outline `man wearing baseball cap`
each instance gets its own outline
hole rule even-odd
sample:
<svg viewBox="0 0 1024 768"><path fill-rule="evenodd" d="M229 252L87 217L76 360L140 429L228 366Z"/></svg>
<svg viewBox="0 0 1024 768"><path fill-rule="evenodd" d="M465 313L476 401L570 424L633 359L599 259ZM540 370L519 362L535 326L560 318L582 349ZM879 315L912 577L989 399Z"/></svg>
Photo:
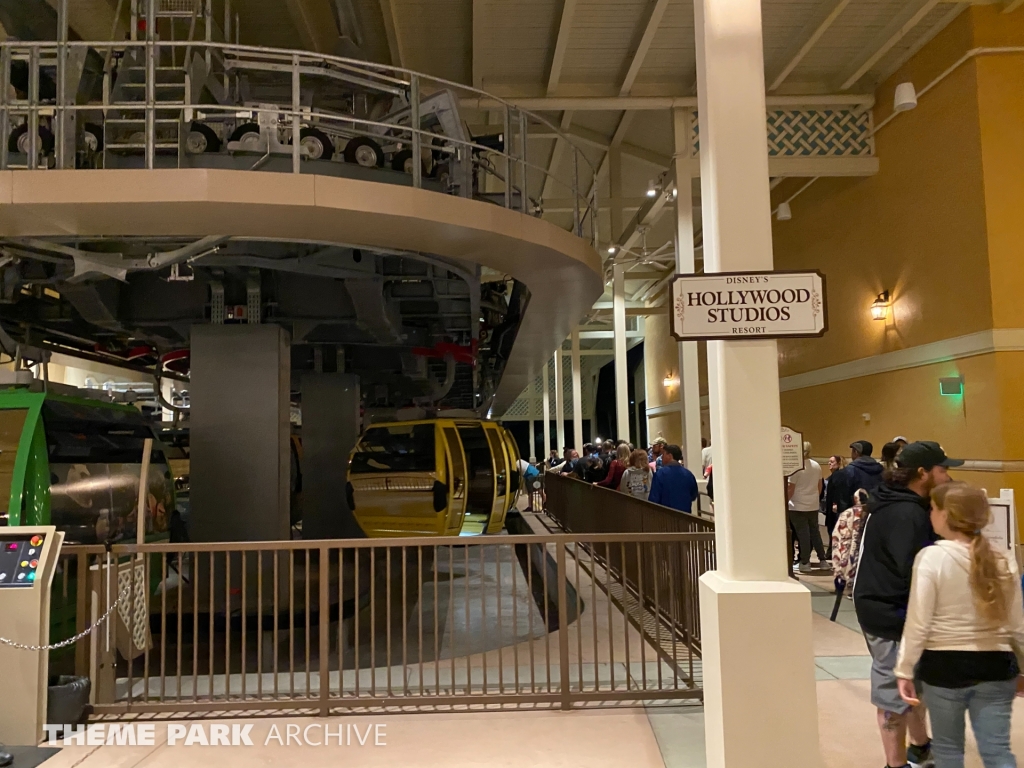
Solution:
<svg viewBox="0 0 1024 768"><path fill-rule="evenodd" d="M663 454L664 450L667 445L667 441L663 436L658 436L653 442L649 454L649 462L653 472L662 466L663 460Z"/></svg>
<svg viewBox="0 0 1024 768"><path fill-rule="evenodd" d="M921 441L908 444L897 456L895 468L886 471L882 484L870 495L862 534L861 551L853 595L856 613L872 657L871 676L871 699L876 708L883 746L889 768L932 765L924 707L911 707L899 697L894 670L908 605L914 559L920 550L935 540L929 517L931 491L935 486L949 482L948 468L962 465L963 461L948 458L938 442ZM910 748L906 743L909 730Z"/></svg>
<svg viewBox="0 0 1024 768"><path fill-rule="evenodd" d="M836 473L833 481L835 485L833 493L837 505L835 511L838 514L854 505L854 494L859 490L870 492L876 489L882 482L883 466L872 457L873 447L872 443L866 440L857 440L850 444L851 456L851 463Z"/></svg>

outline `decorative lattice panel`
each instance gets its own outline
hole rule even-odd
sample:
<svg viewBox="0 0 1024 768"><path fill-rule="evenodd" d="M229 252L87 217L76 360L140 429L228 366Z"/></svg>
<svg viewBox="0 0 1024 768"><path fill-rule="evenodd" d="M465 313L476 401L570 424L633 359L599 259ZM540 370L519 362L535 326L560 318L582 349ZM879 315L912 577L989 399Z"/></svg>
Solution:
<svg viewBox="0 0 1024 768"><path fill-rule="evenodd" d="M847 156L872 156L874 148L871 136L871 118L869 110L857 113L851 110L823 110L807 111L781 110L768 113L768 140L770 156L826 157Z"/></svg>
<svg viewBox="0 0 1024 768"><path fill-rule="evenodd" d="M870 110L858 111L851 109L830 109L798 110L772 110L767 113L768 151L770 157L850 157L874 155L873 124ZM699 153L699 124L696 110L691 115L691 142L694 156Z"/></svg>
<svg viewBox="0 0 1024 768"><path fill-rule="evenodd" d="M511 404L501 418L505 420L543 419L543 376L537 375L532 386L527 386L523 393ZM583 418L588 419L593 417L592 400L593 374L608 358L603 359L600 363L594 363L590 357L584 356L581 361L581 394ZM572 385L571 368L567 358L563 370L562 390L563 394L563 413L565 419L572 419ZM549 399L553 417L555 405L555 383L553 366L549 366L548 379Z"/></svg>
<svg viewBox="0 0 1024 768"><path fill-rule="evenodd" d="M533 398L526 398L520 395L509 407L502 418L512 420L523 419L527 419L531 418L531 405Z"/></svg>
<svg viewBox="0 0 1024 768"><path fill-rule="evenodd" d="M147 647L149 620L149 609L145 569L143 563L135 563L134 568L127 564L121 564L117 572L117 594L121 595L131 588L134 580L134 595L129 594L118 604L117 612L125 630L130 632L133 651L144 651Z"/></svg>

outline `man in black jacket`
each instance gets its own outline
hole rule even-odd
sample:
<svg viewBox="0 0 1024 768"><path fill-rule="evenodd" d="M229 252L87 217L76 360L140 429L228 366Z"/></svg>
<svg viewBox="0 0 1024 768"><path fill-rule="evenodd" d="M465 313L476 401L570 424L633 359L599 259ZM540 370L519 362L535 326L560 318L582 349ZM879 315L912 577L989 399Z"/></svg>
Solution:
<svg viewBox="0 0 1024 768"><path fill-rule="evenodd" d="M834 495L837 515L854 505L854 492L861 489L870 493L882 483L883 465L872 458L873 446L869 441L860 440L851 443L851 463L834 475L833 481L835 488Z"/></svg>
<svg viewBox="0 0 1024 768"><path fill-rule="evenodd" d="M856 613L872 657L871 676L871 699L877 710L884 751L890 768L931 765L930 746L923 707L911 707L901 699L893 671L906 616L914 560L919 551L933 542L935 537L930 521L930 493L934 487L950 481L947 468L962 465L962 461L949 459L937 443L924 441L907 445L896 459L896 467L886 473L884 482L870 495L862 535L861 549L853 595ZM909 731L911 745L909 750L905 742Z"/></svg>

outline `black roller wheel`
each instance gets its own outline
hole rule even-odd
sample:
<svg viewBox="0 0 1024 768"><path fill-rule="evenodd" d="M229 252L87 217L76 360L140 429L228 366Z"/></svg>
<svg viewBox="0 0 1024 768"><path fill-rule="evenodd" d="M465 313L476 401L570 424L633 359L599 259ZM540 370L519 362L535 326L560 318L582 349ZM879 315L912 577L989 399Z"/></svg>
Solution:
<svg viewBox="0 0 1024 768"><path fill-rule="evenodd" d="M222 141L210 126L200 122L194 121L190 125L185 144L185 150L187 154L215 153L220 151Z"/></svg>
<svg viewBox="0 0 1024 768"><path fill-rule="evenodd" d="M103 130L102 126L94 123L86 123L83 130L83 141L86 149L91 153L97 153L103 150Z"/></svg>
<svg viewBox="0 0 1024 768"><path fill-rule="evenodd" d="M413 155L411 149L403 149L393 155L391 163L392 169L398 171L411 174L413 171ZM428 175L425 163L423 166L423 175L426 176Z"/></svg>
<svg viewBox="0 0 1024 768"><path fill-rule="evenodd" d="M28 124L26 123L19 126L12 131L8 140L8 146L9 152L14 152L28 155ZM41 125L38 127L38 134L39 140L38 145L43 154L49 154L53 152L55 144L55 139L53 133L47 128Z"/></svg>
<svg viewBox="0 0 1024 768"><path fill-rule="evenodd" d="M447 192L450 184L450 171L448 163L436 163L429 174L430 178L434 179L440 184L442 191Z"/></svg>
<svg viewBox="0 0 1024 768"><path fill-rule="evenodd" d="M343 155L346 162L357 164L364 167L384 167L385 157L383 150L377 142L367 137L357 137L350 140L345 147Z"/></svg>
<svg viewBox="0 0 1024 768"><path fill-rule="evenodd" d="M228 142L239 142L244 150L259 151L260 129L258 124L254 123L245 123L238 126L232 133Z"/></svg>
<svg viewBox="0 0 1024 768"><path fill-rule="evenodd" d="M333 158L335 149L332 140L322 131L313 127L301 128L300 135L300 144L306 151L306 155L307 159L314 160L324 159L329 160Z"/></svg>

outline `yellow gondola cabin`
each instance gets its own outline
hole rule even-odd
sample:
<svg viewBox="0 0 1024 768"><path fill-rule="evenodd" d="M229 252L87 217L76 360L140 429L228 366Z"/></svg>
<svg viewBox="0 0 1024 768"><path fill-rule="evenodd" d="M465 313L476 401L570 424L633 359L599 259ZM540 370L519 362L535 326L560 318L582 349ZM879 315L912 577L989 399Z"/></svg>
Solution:
<svg viewBox="0 0 1024 768"><path fill-rule="evenodd" d="M366 429L350 456L347 491L349 506L362 529L369 537L429 536L494 534L503 530L506 514L518 498L521 482L518 466L519 453L512 435L499 424L481 419L437 419L374 424Z"/></svg>

